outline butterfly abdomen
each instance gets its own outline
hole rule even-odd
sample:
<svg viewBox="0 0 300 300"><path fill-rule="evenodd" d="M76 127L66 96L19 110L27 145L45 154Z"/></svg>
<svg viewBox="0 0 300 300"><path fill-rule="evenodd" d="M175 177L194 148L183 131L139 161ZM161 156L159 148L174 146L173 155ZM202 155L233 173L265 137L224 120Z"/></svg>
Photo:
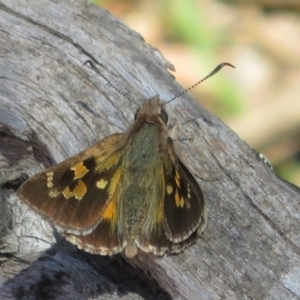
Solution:
<svg viewBox="0 0 300 300"><path fill-rule="evenodd" d="M157 137L158 125L145 123L139 129L133 136L130 142L130 147L127 148L122 162L123 176L123 182L122 184L123 190L120 196L123 200L119 202L120 206L120 215L121 223L123 226L123 233L129 241L134 241L139 235L144 226L148 227L150 231L151 223L147 220L156 220L155 215L148 216L155 213L153 207L156 207L162 193L163 183L160 179L162 170L162 158L158 150L161 146Z"/></svg>

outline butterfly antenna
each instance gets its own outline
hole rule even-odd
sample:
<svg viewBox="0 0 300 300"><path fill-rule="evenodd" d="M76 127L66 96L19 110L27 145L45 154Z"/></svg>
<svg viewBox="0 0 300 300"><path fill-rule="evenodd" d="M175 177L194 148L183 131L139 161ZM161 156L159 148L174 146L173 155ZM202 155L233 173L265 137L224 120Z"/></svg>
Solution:
<svg viewBox="0 0 300 300"><path fill-rule="evenodd" d="M102 78L107 82L109 86L126 99L130 102L135 102L131 99L124 93L117 88L102 72L98 69L93 61L89 60L86 60L83 65L85 65L89 64L92 69Z"/></svg>
<svg viewBox="0 0 300 300"><path fill-rule="evenodd" d="M218 72L225 66L229 66L233 68L235 68L232 64L225 62L220 64L214 69L214 70L205 77L187 89L186 89L163 104L164 105L165 105L171 102L180 97L188 92L192 89L194 88L201 83L211 77Z"/></svg>

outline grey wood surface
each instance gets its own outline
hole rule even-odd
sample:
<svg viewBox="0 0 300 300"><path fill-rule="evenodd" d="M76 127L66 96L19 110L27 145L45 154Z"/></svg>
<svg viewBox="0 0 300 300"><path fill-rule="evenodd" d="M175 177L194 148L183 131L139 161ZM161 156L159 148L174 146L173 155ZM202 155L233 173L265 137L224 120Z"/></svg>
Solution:
<svg viewBox="0 0 300 300"><path fill-rule="evenodd" d="M219 299L300 299L300 197L298 188L277 178L272 169L259 158L258 154L217 118L204 109L188 94L166 106L172 121L177 122L197 117L195 121L187 123L180 130L180 137L193 137L193 140L181 140L178 145L187 162L197 173L209 207L208 227L196 243L180 254L158 258L142 253L132 260L127 261L121 256L110 258L87 254L61 239L49 224L20 202L14 192L25 178L81 151L107 135L125 130L132 121L134 113L138 106L120 95L88 67L82 64L88 59L95 59L103 72L118 88L138 103L158 93L163 100L168 100L183 90L168 71L172 66L137 33L131 30L108 12L82 1L32 1L0 0L0 7L0 244L0 299ZM215 76L224 76L233 70L227 69ZM215 178L217 180L205 180L200 178Z"/></svg>

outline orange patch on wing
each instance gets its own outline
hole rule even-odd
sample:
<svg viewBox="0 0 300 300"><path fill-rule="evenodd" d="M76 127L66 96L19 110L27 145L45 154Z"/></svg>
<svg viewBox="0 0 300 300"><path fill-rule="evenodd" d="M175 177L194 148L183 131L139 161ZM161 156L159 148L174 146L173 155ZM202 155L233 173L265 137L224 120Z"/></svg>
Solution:
<svg viewBox="0 0 300 300"><path fill-rule="evenodd" d="M121 168L117 169L115 173L110 182L109 188L108 192L110 196L114 195L115 192L117 188L120 183L121 177L121 171L120 169Z"/></svg>
<svg viewBox="0 0 300 300"><path fill-rule="evenodd" d="M178 188L180 188L180 176L178 172L176 170L175 175L175 181Z"/></svg>
<svg viewBox="0 0 300 300"><path fill-rule="evenodd" d="M87 188L83 181L80 180L78 183L78 184L74 190L74 195L76 199L81 200L83 198L87 191Z"/></svg>
<svg viewBox="0 0 300 300"><path fill-rule="evenodd" d="M180 205L182 209L184 207L185 201L183 197L182 195Z"/></svg>
<svg viewBox="0 0 300 300"><path fill-rule="evenodd" d="M116 214L116 207L114 199L113 198L106 208L103 214L103 219L110 219L108 220L114 219L114 218Z"/></svg>
<svg viewBox="0 0 300 300"><path fill-rule="evenodd" d="M74 171L74 179L78 179L83 177L85 174L89 172L89 170L84 166L83 162L80 162L78 163L70 169Z"/></svg>
<svg viewBox="0 0 300 300"><path fill-rule="evenodd" d="M73 196L73 193L70 191L69 187L66 187L63 191L62 193L65 198L68 199Z"/></svg>
<svg viewBox="0 0 300 300"><path fill-rule="evenodd" d="M179 207L183 208L184 206L184 202L185 204L184 198L181 196L180 198L178 191L178 189L175 194L175 201L176 207L180 208Z"/></svg>

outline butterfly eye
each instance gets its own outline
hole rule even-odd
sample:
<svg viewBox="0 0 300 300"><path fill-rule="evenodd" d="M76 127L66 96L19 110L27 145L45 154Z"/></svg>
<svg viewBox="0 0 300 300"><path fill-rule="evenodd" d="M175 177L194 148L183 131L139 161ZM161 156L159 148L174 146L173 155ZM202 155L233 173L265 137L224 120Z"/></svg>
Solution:
<svg viewBox="0 0 300 300"><path fill-rule="evenodd" d="M168 114L165 112L167 111L161 110L161 112L159 116L164 123L167 124L168 120Z"/></svg>

